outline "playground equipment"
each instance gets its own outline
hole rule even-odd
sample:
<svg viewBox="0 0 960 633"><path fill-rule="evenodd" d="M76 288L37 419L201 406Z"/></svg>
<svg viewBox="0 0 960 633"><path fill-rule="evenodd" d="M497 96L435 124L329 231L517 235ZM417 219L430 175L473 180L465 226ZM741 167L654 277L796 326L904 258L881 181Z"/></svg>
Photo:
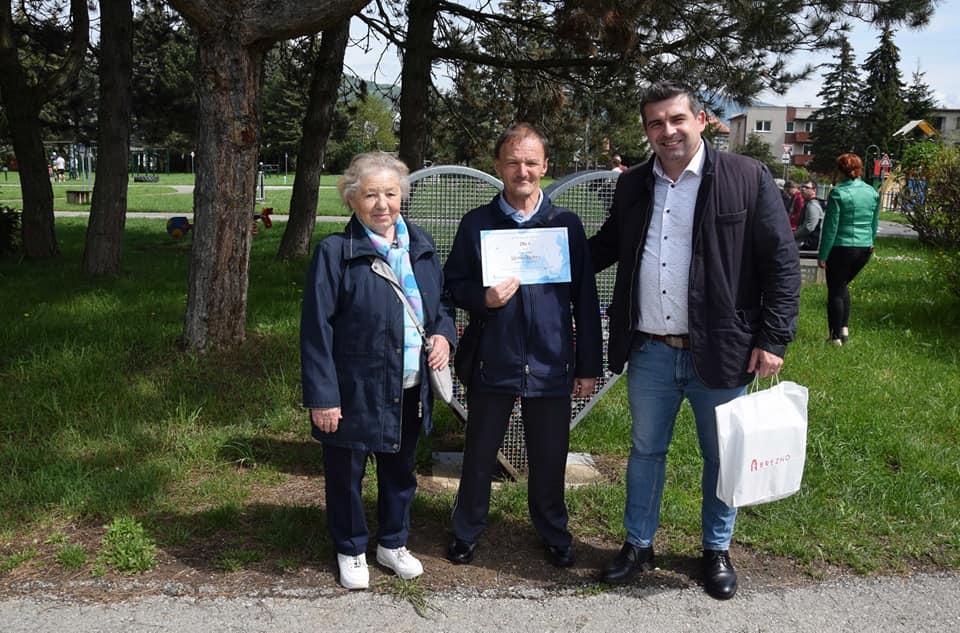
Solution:
<svg viewBox="0 0 960 633"><path fill-rule="evenodd" d="M167 233L174 239L180 239L190 231L193 226L188 217L184 216L175 216L168 219L166 226ZM272 219L273 209L265 206L260 213L252 214L253 226L253 232L255 236L258 230L257 223L258 221L262 222L265 229L272 229Z"/></svg>

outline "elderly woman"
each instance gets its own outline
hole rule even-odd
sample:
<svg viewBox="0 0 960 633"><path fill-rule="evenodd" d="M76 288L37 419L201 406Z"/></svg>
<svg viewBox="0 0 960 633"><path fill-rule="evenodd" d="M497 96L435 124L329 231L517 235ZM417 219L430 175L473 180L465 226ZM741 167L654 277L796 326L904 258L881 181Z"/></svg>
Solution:
<svg viewBox="0 0 960 633"><path fill-rule="evenodd" d="M414 470L416 447L421 426L429 432L433 397L427 371L447 365L455 331L452 309L441 301L442 272L432 237L400 215L401 200L410 192L406 166L388 154L374 152L356 156L338 184L342 201L354 212L344 231L327 237L318 244L307 279L301 317L301 353L303 402L310 412L313 436L323 443L328 525L337 554L341 585L349 589L367 588L370 579L365 556L368 538L360 489L368 454L376 456L378 495L377 562L406 580L421 575L423 566L406 548L411 506L417 484ZM389 265L416 317L425 330L432 350L428 355L413 318L384 275L382 261Z"/></svg>
<svg viewBox="0 0 960 633"><path fill-rule="evenodd" d="M849 284L871 258L879 221L879 195L872 187L861 180L863 161L855 154L847 153L839 156L836 161L840 182L830 192L822 225L818 261L819 266L826 269L826 278L828 289L827 314L830 334L828 341L835 346L842 346L847 342L850 305Z"/></svg>

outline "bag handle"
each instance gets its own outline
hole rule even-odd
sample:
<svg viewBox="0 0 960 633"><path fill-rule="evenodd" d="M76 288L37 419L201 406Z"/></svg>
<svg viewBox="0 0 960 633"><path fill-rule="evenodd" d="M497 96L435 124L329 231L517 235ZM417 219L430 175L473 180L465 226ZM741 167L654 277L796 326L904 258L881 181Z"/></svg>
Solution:
<svg viewBox="0 0 960 633"><path fill-rule="evenodd" d="M371 256L371 267L374 272L388 281L391 287L405 307L421 337L425 351L428 353L432 351L432 344L429 340L423 326L402 289L396 275L390 266L378 258Z"/></svg>
<svg viewBox="0 0 960 633"><path fill-rule="evenodd" d="M752 394L760 391L764 389L761 384L759 375L755 374L753 379L748 388L748 393ZM779 373L770 376L767 388L772 388L780 383Z"/></svg>

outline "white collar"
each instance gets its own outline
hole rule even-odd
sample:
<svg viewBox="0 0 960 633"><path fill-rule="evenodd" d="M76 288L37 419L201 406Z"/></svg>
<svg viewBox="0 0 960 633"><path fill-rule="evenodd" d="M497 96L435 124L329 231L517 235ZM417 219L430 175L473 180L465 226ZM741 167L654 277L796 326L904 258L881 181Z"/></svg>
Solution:
<svg viewBox="0 0 960 633"><path fill-rule="evenodd" d="M705 160L705 143L701 137L699 148L686 166L678 179L682 178L684 174L689 172L694 176L700 176ZM654 174L659 177L670 180L669 176L667 176L662 167L658 156L654 161L653 170Z"/></svg>

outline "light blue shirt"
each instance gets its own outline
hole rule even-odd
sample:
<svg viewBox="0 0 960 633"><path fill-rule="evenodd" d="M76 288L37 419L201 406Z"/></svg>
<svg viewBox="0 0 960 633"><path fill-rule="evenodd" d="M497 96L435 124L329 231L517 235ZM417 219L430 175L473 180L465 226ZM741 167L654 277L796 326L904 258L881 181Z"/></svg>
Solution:
<svg viewBox="0 0 960 633"><path fill-rule="evenodd" d="M541 207L544 197L542 189L539 192L539 196L537 204L529 215L527 215L511 206L506 200L502 192L498 198L500 210L508 217L512 219L519 224L522 224L534 217Z"/></svg>

